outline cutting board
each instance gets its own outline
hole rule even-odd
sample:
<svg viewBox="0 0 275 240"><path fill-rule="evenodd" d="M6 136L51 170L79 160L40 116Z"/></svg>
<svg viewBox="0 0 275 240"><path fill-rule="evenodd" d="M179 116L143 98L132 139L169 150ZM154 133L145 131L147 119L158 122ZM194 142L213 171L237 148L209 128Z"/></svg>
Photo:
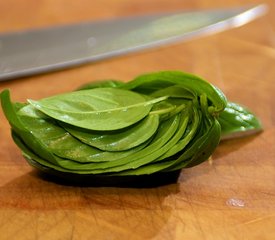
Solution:
<svg viewBox="0 0 275 240"><path fill-rule="evenodd" d="M0 121L0 240L82 239L152 239L161 240L178 239L217 239L222 240L275 239L275 126L275 103L274 99L275 85L275 39L275 4L273 0L269 0L270 13L266 16L240 28L193 41L103 61L67 70L0 83L0 89L10 88L13 101L24 101L28 98L37 99L72 90L84 83L101 79L119 79L127 81L142 73L163 70L181 70L199 75L221 88L230 100L241 103L256 113L263 123L264 131L254 136L221 142L211 159L198 166L183 170L171 181L162 181L163 185L149 186L111 186L73 185L42 175L28 165L11 139L9 126L1 111ZM254 1L227 0L226 2L215 0L210 1L148 0L88 0L70 1L65 0L25 1L0 1L0 31L16 30L135 14L194 8L224 7L258 2Z"/></svg>

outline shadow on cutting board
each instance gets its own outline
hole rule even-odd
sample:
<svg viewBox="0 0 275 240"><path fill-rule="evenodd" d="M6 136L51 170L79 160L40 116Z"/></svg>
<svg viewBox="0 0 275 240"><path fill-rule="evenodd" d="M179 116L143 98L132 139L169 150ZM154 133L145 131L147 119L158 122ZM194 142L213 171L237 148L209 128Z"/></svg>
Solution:
<svg viewBox="0 0 275 240"><path fill-rule="evenodd" d="M37 172L37 176L43 179L43 180L53 182L58 184L70 186L89 187L108 187L131 188L150 188L162 186L164 185L176 183L180 173L180 169L179 171L159 173L149 175L133 176L99 176L83 175L66 173L65 175L56 171L51 174L45 173L41 171Z"/></svg>
<svg viewBox="0 0 275 240"><path fill-rule="evenodd" d="M84 208L107 209L119 209L126 206L133 207L136 209L146 209L149 207L147 201L155 202L156 205L151 207L163 208L162 203L167 196L171 194L175 194L179 192L179 184L177 183L177 179L179 172L175 174L175 173L165 179L164 176L158 176L159 178L158 186L155 184L153 188L153 182L150 183L142 181L149 181L150 179L146 178L139 182L134 181L128 184L124 183L118 187L118 185L111 184L103 186L91 186L91 184L81 185L74 183L70 184L66 181L61 184L61 180L54 177L42 174L36 170L33 170L9 182L0 188L0 203L2 207L25 209L41 209L46 210ZM154 181L158 180L156 177ZM162 185L159 184L161 181Z"/></svg>

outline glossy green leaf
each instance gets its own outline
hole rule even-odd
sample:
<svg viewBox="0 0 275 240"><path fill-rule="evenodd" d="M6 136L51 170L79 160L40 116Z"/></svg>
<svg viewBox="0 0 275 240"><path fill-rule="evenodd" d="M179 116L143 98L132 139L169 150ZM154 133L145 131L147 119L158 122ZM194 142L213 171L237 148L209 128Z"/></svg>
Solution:
<svg viewBox="0 0 275 240"><path fill-rule="evenodd" d="M159 115L155 114L151 114L146 117L140 121L125 129L114 131L94 131L76 127L71 125L65 124L61 124L64 129L69 133L84 143L97 148L104 151L121 151L128 150L132 148L136 147L150 139L154 135L158 128L159 122Z"/></svg>
<svg viewBox="0 0 275 240"><path fill-rule="evenodd" d="M164 72L151 73L139 76L133 80L121 86L121 88L134 90L134 91L148 94L152 94L154 91L165 88L175 85L181 85L185 88L189 89L197 94L198 96L202 94L206 94L209 100L212 104L209 107L209 111L215 114L223 111L227 103L226 97L224 95L218 88L202 79L194 75L177 71L162 71Z"/></svg>
<svg viewBox="0 0 275 240"><path fill-rule="evenodd" d="M114 88L97 88L88 90L78 91L47 98L37 101L29 100L29 103L38 110L53 118L66 123L79 127L91 130L106 131L121 129L129 126L144 118L150 111L153 105L154 104L167 98L166 96L150 100L146 100L146 98L139 94L130 91Z"/></svg>
<svg viewBox="0 0 275 240"><path fill-rule="evenodd" d="M10 99L10 95L9 90L4 90L1 94L1 103L3 111L11 126L13 131L17 133L24 141L28 143L28 145L31 149L35 149L35 152L40 156L55 164L58 164L54 156L51 152L48 151L47 147L40 142L40 139L35 138L31 131L25 127L23 123L21 122L16 113L17 106L12 104L11 100Z"/></svg>
<svg viewBox="0 0 275 240"><path fill-rule="evenodd" d="M226 107L224 111L219 115L219 119L218 119L221 125L221 136L223 140L232 138L241 137L253 134L261 131L262 130L262 126L260 122L254 114L248 109L236 103L230 102L228 102Z"/></svg>
<svg viewBox="0 0 275 240"><path fill-rule="evenodd" d="M90 83L85 84L76 89L79 90L85 90L97 88L114 88L122 86L124 83L120 81L116 80L103 80L99 81L94 81Z"/></svg>

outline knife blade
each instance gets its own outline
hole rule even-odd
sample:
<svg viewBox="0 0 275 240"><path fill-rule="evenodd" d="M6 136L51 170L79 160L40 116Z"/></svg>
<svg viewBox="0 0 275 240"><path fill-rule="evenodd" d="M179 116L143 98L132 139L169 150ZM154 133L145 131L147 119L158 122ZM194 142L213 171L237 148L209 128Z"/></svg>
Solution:
<svg viewBox="0 0 275 240"><path fill-rule="evenodd" d="M198 11L189 11L138 16L115 19L81 23L70 25L50 27L46 28L0 34L0 81L12 79L56 70L96 61L115 56L159 46L178 42L182 42L203 36L220 32L234 27L238 27L249 22L266 13L267 9L266 5L262 4L255 6L248 6L225 9L214 9Z"/></svg>

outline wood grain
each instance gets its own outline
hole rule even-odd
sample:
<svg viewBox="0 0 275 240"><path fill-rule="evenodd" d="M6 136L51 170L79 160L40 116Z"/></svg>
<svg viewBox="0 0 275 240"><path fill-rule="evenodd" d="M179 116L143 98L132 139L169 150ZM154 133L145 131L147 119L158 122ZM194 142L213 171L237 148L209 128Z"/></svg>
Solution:
<svg viewBox="0 0 275 240"><path fill-rule="evenodd" d="M0 83L0 90L10 87L13 100L24 101L28 98L37 99L55 94L72 90L82 84L98 79L115 78L127 81L140 73L169 69L176 69L200 75L221 88L230 100L242 103L252 109L261 119L265 129L260 135L222 142L213 155L211 160L193 168L182 170L177 181L163 186L148 188L133 188L77 186L62 184L42 176L26 164L20 152L11 139L8 123L0 112L0 240L31 239L82 239L151 239L162 240L173 239L178 240L187 239L226 240L275 239L275 233L275 109L274 95L275 63L275 1L267 0L271 10L268 15L243 27L205 38L186 43L116 58L63 71ZM89 1L49 0L40 1L30 0L0 1L0 32L90 20L144 13L193 8L221 7L255 3L261 1L219 0L169 0L100 0Z"/></svg>

